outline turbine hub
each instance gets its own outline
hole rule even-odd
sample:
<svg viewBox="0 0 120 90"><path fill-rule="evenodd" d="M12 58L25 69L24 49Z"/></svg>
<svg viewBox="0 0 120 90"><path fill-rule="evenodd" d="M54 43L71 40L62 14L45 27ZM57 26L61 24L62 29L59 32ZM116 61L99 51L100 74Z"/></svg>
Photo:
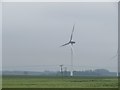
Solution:
<svg viewBox="0 0 120 90"><path fill-rule="evenodd" d="M73 41L70 42L72 45L76 43Z"/></svg>

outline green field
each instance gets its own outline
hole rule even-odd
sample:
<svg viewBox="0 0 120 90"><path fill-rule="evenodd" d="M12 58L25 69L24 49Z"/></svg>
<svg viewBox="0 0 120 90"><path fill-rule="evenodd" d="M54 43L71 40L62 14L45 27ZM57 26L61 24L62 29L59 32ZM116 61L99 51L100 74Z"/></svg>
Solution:
<svg viewBox="0 0 120 90"><path fill-rule="evenodd" d="M0 90L2 87L2 76L0 74Z"/></svg>
<svg viewBox="0 0 120 90"><path fill-rule="evenodd" d="M118 86L118 81L117 77L62 77L64 78L60 77L48 77L32 76L3 76L3 80L2 87L5 88L117 88Z"/></svg>

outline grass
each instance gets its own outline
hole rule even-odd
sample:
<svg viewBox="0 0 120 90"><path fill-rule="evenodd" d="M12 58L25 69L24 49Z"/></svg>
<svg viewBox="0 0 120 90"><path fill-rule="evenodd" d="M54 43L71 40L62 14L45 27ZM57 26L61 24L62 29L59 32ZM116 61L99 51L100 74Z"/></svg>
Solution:
<svg viewBox="0 0 120 90"><path fill-rule="evenodd" d="M62 77L64 78L58 77L48 77L32 76L3 76L3 80L2 87L5 88L118 88L118 81L117 77Z"/></svg>
<svg viewBox="0 0 120 90"><path fill-rule="evenodd" d="M2 76L0 74L0 90L2 87Z"/></svg>

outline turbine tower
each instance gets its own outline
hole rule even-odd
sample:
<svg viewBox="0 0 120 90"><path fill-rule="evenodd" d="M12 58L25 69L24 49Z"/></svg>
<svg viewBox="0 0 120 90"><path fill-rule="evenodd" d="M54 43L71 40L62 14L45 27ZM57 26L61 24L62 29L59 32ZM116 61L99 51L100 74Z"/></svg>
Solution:
<svg viewBox="0 0 120 90"><path fill-rule="evenodd" d="M71 69L70 76L73 76L73 46L75 43L76 42L72 40L73 38L73 34L75 25L74 23L72 31L69 42L68 42L60 46L62 47L67 45L71 45Z"/></svg>

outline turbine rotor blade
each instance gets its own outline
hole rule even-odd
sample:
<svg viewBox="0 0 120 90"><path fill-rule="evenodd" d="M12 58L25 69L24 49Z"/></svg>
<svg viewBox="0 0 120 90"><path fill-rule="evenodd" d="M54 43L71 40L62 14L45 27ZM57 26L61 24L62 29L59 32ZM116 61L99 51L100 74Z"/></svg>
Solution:
<svg viewBox="0 0 120 90"><path fill-rule="evenodd" d="M116 55L111 58L112 59L116 58L118 56L118 52Z"/></svg>
<svg viewBox="0 0 120 90"><path fill-rule="evenodd" d="M116 55L111 58L112 59L113 59L119 56L118 51L118 49Z"/></svg>
<svg viewBox="0 0 120 90"><path fill-rule="evenodd" d="M65 46L71 43L69 42L67 43L66 43L60 46L60 47Z"/></svg>
<svg viewBox="0 0 120 90"><path fill-rule="evenodd" d="M75 25L74 23L71 35L70 40L71 41L73 37L73 34Z"/></svg>

